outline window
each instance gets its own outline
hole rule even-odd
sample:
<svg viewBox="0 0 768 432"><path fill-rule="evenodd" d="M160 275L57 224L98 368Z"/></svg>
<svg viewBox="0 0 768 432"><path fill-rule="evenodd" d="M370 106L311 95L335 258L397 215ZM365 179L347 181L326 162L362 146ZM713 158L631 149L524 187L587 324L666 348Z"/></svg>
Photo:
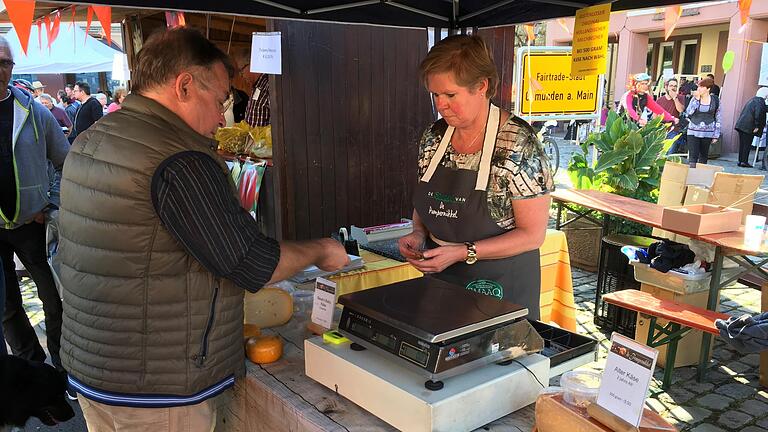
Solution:
<svg viewBox="0 0 768 432"><path fill-rule="evenodd" d="M684 41L682 47L682 55L680 73L685 74L695 74L698 72L695 70L696 64L696 41Z"/></svg>
<svg viewBox="0 0 768 432"><path fill-rule="evenodd" d="M649 75L653 75L653 55L654 45L652 44L648 44L646 58L646 71Z"/></svg>

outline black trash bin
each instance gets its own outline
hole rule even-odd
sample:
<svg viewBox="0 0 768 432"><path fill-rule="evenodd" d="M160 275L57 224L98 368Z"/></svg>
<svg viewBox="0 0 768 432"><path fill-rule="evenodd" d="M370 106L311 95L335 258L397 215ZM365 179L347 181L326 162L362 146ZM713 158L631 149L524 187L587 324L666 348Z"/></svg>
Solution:
<svg viewBox="0 0 768 432"><path fill-rule="evenodd" d="M601 299L604 294L627 289L640 289L640 283L635 280L633 268L629 263L629 259L619 250L626 245L630 245L645 248L657 240L649 237L616 234L603 237L601 246L595 304L594 321L597 327L606 332L615 331L634 339L636 322L636 312L624 309L608 304Z"/></svg>

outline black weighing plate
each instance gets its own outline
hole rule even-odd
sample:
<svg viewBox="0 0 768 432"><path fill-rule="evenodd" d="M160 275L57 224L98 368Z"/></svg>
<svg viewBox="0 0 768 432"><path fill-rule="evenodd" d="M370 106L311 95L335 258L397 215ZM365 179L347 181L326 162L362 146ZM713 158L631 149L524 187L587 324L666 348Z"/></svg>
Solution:
<svg viewBox="0 0 768 432"><path fill-rule="evenodd" d="M438 342L501 323L507 322L527 315L527 309L521 306L468 290L461 286L456 285L428 276L343 295L338 302L344 306L409 333L428 342Z"/></svg>

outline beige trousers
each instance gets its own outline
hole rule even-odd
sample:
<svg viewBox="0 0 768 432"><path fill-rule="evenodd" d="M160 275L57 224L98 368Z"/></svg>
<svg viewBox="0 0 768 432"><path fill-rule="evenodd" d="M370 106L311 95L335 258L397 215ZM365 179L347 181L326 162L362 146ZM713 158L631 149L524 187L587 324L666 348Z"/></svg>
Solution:
<svg viewBox="0 0 768 432"><path fill-rule="evenodd" d="M141 408L110 406L90 400L79 394L78 398L89 432L210 432L214 430L216 421L216 398L207 400L195 405L166 408Z"/></svg>

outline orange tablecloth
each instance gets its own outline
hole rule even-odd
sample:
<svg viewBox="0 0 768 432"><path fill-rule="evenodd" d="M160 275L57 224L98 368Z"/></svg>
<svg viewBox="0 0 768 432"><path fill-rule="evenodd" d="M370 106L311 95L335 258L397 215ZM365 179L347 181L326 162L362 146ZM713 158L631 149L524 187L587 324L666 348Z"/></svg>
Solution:
<svg viewBox="0 0 768 432"><path fill-rule="evenodd" d="M553 322L564 329L576 331L576 314L568 249L564 232L548 229L544 243L540 249L541 261L541 289L540 308L541 322ZM409 264L386 258L367 251L361 250L361 255L365 262L363 268L329 277L337 284L337 293L341 295L423 276L420 272Z"/></svg>

